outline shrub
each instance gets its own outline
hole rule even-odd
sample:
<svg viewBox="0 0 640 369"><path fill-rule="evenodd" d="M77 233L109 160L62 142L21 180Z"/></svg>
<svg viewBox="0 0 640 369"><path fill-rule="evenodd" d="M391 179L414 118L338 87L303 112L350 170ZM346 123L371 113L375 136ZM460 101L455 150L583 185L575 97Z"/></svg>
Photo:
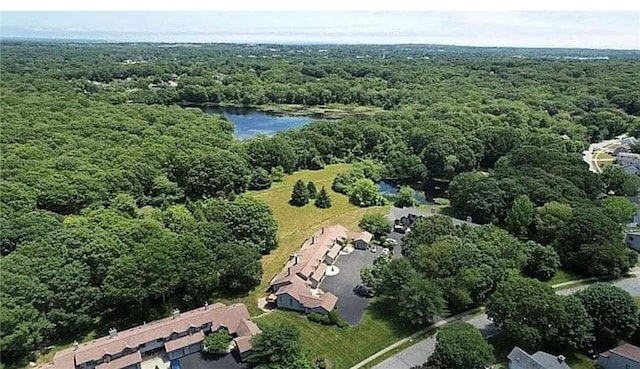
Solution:
<svg viewBox="0 0 640 369"><path fill-rule="evenodd" d="M318 323L322 321L323 315L320 313L314 312L310 314L309 313L308 318L310 321Z"/></svg>
<svg viewBox="0 0 640 369"><path fill-rule="evenodd" d="M339 328L345 328L349 326L349 323L345 320L341 318L339 318L336 324Z"/></svg>
<svg viewBox="0 0 640 369"><path fill-rule="evenodd" d="M331 320L328 315L324 315L321 320L321 323L324 325L330 325L332 324Z"/></svg>
<svg viewBox="0 0 640 369"><path fill-rule="evenodd" d="M336 324L339 320L340 318L337 311L335 309L330 312L329 312L328 316L331 323L332 324Z"/></svg>

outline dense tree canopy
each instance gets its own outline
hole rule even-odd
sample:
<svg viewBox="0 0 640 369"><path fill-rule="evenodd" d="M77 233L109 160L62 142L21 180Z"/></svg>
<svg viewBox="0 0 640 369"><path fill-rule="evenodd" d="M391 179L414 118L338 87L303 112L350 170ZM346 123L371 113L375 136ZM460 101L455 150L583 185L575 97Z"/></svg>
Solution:
<svg viewBox="0 0 640 369"><path fill-rule="evenodd" d="M478 330L470 324L463 322L456 322L441 329L437 335L437 344L434 352L429 358L423 369L456 369L460 368L477 369L483 369L490 365L494 362L493 349Z"/></svg>

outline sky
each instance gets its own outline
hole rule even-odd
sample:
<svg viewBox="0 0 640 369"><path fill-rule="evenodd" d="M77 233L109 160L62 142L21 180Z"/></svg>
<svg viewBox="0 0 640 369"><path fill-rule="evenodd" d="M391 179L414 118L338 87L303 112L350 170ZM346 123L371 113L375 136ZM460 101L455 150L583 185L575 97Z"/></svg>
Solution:
<svg viewBox="0 0 640 369"><path fill-rule="evenodd" d="M611 49L640 49L640 11L617 12L476 12L327 12L188 12L4 12L0 12L0 37L52 38L119 41L156 42L227 42L250 43L298 43L381 44L414 43L474 46L527 47L565 47Z"/></svg>

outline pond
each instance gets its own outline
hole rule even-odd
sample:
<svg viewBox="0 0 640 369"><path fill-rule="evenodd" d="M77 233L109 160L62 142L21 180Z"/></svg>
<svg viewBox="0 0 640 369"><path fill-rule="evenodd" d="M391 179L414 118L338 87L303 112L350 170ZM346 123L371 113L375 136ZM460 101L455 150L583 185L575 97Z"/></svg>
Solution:
<svg viewBox="0 0 640 369"><path fill-rule="evenodd" d="M245 139L252 138L261 134L268 135L272 135L278 132L292 129L306 124L315 119L307 116L281 116L257 111L249 108L206 107L202 110L208 114L221 115L225 116L234 126L234 136L238 139Z"/></svg>
<svg viewBox="0 0 640 369"><path fill-rule="evenodd" d="M382 180L377 183L380 189L380 192L384 195L397 196L400 187L392 183ZM414 198L418 203L422 204L426 204L427 202L425 194L421 191L415 191Z"/></svg>

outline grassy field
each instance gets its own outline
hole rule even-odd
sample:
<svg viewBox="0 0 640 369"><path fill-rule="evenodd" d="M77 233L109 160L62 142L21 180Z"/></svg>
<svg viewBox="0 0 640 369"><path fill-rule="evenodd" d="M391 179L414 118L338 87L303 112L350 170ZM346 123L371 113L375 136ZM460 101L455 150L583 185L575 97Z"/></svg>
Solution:
<svg viewBox="0 0 640 369"><path fill-rule="evenodd" d="M496 359L496 363L500 365L504 368L507 368L508 364L507 356L515 345L503 334L499 334L488 339L489 343L494 347L494 355ZM568 365L573 369L595 369L596 367L593 361L584 355L578 353L572 352L570 353L565 353ZM531 351L529 354L533 354Z"/></svg>
<svg viewBox="0 0 640 369"><path fill-rule="evenodd" d="M380 350L409 335L419 329L412 327L395 325L390 317L379 316L373 311L367 311L359 325L343 329L332 326L326 326L308 321L303 315L294 312L276 311L253 320L262 328L277 324L292 324L300 328L304 348L310 351L311 358L322 357L331 361L333 369L347 369Z"/></svg>
<svg viewBox="0 0 640 369"><path fill-rule="evenodd" d="M271 208L278 223L278 248L262 258L263 277L259 286L247 296L239 300L246 304L254 316L263 312L257 308L257 298L265 296L269 282L284 266L288 259L313 232L324 226L336 224L341 224L351 230L359 230L358 223L363 214L377 212L386 214L389 210L389 206L383 207L360 208L350 204L346 196L332 191L331 186L333 180L337 174L348 169L350 164L336 164L317 171L300 171L286 176L282 182L275 183L268 190L248 192L253 196L266 202ZM313 181L319 192L323 185L327 190L332 202L332 207L327 209L321 209L314 206L312 202L303 207L295 207L288 204L294 184L300 179L306 182Z"/></svg>

